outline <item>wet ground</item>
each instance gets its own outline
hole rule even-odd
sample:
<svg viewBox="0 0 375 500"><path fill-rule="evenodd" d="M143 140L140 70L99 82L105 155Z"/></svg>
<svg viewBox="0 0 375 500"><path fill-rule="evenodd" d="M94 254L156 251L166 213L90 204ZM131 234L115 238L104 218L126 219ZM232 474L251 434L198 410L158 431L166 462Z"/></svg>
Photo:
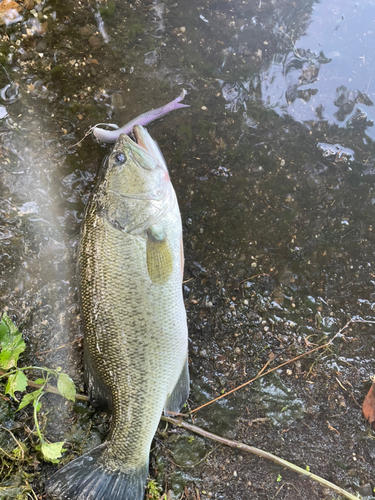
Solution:
<svg viewBox="0 0 375 500"><path fill-rule="evenodd" d="M19 326L28 344L24 362L66 370L83 392L81 333L75 276L76 249L83 210L100 165L110 148L88 139L75 146L90 126L100 122L123 124L140 113L170 101L186 88L188 109L178 110L149 128L165 156L178 197L183 220L186 264L184 289L190 332L191 409L253 378L272 357L271 368L328 341L352 318L354 322L329 347L298 360L198 413L194 423L210 431L267 450L368 499L375 495L375 434L362 417L361 406L375 372L375 328L362 320L375 321L374 216L375 192L374 62L375 4L370 0L355 3L347 0L300 1L149 1L67 2L27 0L11 22L0 27L0 164L0 305ZM331 499L340 497L268 461L226 448L163 424L154 442L150 472L171 499ZM104 440L109 418L84 405L68 403L55 396L46 396L40 419L49 440L67 440L68 459ZM2 467L2 485L32 484L38 498L44 498L44 481L57 466L43 463L33 451L23 470ZM0 399L1 422L32 447L34 441L32 416L26 410L15 415L16 403ZM2 449L12 449L9 433L0 434Z"/></svg>

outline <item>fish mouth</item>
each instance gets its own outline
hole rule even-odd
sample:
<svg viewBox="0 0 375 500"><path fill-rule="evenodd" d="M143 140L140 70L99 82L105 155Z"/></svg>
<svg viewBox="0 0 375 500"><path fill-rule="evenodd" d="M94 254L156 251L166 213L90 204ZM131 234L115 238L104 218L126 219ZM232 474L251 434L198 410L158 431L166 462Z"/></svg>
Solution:
<svg viewBox="0 0 375 500"><path fill-rule="evenodd" d="M146 151L154 157L154 147L155 141L151 137L146 129L140 125L135 125L132 131L130 136L133 141L140 147Z"/></svg>
<svg viewBox="0 0 375 500"><path fill-rule="evenodd" d="M120 134L115 147L116 150L125 152L128 147L137 155L143 157L142 165L148 162L147 157L151 160L151 164L158 167L167 172L168 170L162 153L157 143L150 135L146 129L140 125L135 125L132 131L129 135L125 134Z"/></svg>
<svg viewBox="0 0 375 500"><path fill-rule="evenodd" d="M156 160L161 167L165 170L167 170L164 158L160 149L156 141L151 137L146 128L140 125L135 125L132 130L132 134L134 138L133 144L135 143L141 149L145 151Z"/></svg>

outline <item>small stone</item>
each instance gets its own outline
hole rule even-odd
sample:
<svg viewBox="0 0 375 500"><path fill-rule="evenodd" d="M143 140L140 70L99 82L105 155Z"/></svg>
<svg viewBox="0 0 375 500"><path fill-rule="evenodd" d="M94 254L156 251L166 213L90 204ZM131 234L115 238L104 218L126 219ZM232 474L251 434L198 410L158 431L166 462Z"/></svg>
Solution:
<svg viewBox="0 0 375 500"><path fill-rule="evenodd" d="M101 39L97 36L92 35L88 40L88 41L90 45L93 50L97 50L101 48L103 44L102 43Z"/></svg>
<svg viewBox="0 0 375 500"><path fill-rule="evenodd" d="M180 27L180 31L181 33L185 33L186 32L186 28L187 27L184 26Z"/></svg>
<svg viewBox="0 0 375 500"><path fill-rule="evenodd" d="M20 54L20 59L23 61L29 60L33 58L33 54L31 52L25 51L25 50L21 48L19 52Z"/></svg>
<svg viewBox="0 0 375 500"><path fill-rule="evenodd" d="M90 70L90 72L92 76L96 76L98 72L97 71L93 66Z"/></svg>
<svg viewBox="0 0 375 500"><path fill-rule="evenodd" d="M361 496L366 497L371 497L373 493L372 490L372 488L370 484L366 484L362 486L358 489L358 492Z"/></svg>
<svg viewBox="0 0 375 500"><path fill-rule="evenodd" d="M293 373L294 372L290 369L287 369L286 371L287 375L291 376Z"/></svg>
<svg viewBox="0 0 375 500"><path fill-rule="evenodd" d="M257 267L257 263L256 262L252 262L251 265L252 268L256 268Z"/></svg>
<svg viewBox="0 0 375 500"><path fill-rule="evenodd" d="M209 109L205 106L202 106L201 109L205 111L205 110Z"/></svg>
<svg viewBox="0 0 375 500"><path fill-rule="evenodd" d="M37 53L43 53L45 52L47 48L47 44L46 40L42 39L38 39L36 43L35 49Z"/></svg>
<svg viewBox="0 0 375 500"><path fill-rule="evenodd" d="M28 10L30 10L34 8L34 0L24 0L24 7Z"/></svg>
<svg viewBox="0 0 375 500"><path fill-rule="evenodd" d="M22 7L18 4L12 0L3 0L0 4L0 25L7 24L9 24L13 22L18 19L18 14L22 9Z"/></svg>
<svg viewBox="0 0 375 500"><path fill-rule="evenodd" d="M81 27L78 31L79 35L84 36L82 37L87 37L87 38L91 36L92 35L94 30L92 26L88 25Z"/></svg>

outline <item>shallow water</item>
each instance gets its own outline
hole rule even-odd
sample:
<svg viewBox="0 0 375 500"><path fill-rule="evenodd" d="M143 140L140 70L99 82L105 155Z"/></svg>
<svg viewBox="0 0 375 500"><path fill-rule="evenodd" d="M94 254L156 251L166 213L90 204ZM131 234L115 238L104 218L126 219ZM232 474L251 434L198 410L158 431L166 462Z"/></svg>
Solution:
<svg viewBox="0 0 375 500"><path fill-rule="evenodd" d="M170 101L186 88L188 109L176 111L148 128L166 157L179 201L184 227L185 255L185 295L190 332L191 408L196 407L255 376L274 354L273 367L332 337L350 319L375 321L373 218L375 177L373 52L375 3L331 0L294 2L283 1L133 2L38 2L31 11L21 10L19 20L2 27L0 85L0 305L23 330L28 346L25 362L64 368L83 390L81 332L75 276L76 248L84 206L109 148L88 138L76 145L90 126L100 122L123 124L142 112ZM257 446L310 470L350 491L369 495L375 486L375 434L364 421L360 407L375 371L375 339L372 324L354 323L335 340L332 349L300 359L197 414L196 423L210 431ZM169 429L156 437L150 472L173 498L203 499L338 498L333 494L273 464L195 438L190 448L188 433ZM82 405L73 406L49 395L41 415L50 440L67 440L70 454L90 449L104 439L109 418ZM1 409L8 427L22 434L27 413L10 416L16 405L11 402ZM44 480L55 466L31 464L35 491L42 495Z"/></svg>

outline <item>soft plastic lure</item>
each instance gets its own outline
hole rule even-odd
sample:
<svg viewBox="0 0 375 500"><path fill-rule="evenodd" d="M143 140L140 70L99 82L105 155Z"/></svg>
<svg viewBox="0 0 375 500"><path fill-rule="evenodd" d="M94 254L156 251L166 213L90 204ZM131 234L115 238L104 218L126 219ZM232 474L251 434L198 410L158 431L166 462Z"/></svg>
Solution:
<svg viewBox="0 0 375 500"><path fill-rule="evenodd" d="M120 134L129 134L135 125L145 126L157 119L174 110L185 107L190 107L187 105L179 103L184 99L187 92L183 89L179 97L165 105L156 109L144 113L132 120L122 127L114 130L107 130L100 128L97 126L93 127L92 131L94 135L99 141L109 143L115 143ZM115 125L109 124L107 126L116 127Z"/></svg>

